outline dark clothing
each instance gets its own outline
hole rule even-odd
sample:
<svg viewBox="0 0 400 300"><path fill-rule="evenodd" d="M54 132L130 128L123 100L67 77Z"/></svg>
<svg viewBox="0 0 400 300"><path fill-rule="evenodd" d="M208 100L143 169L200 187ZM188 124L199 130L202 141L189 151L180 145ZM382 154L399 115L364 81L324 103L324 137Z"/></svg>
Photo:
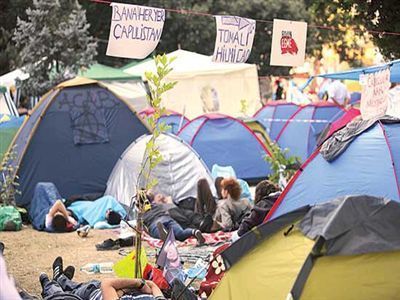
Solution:
<svg viewBox="0 0 400 300"><path fill-rule="evenodd" d="M194 212L193 210L179 207L175 207L170 209L169 209L168 213L172 218L184 228L199 228L200 224L202 220L203 219L201 215Z"/></svg>
<svg viewBox="0 0 400 300"><path fill-rule="evenodd" d="M263 222L266 216L278 198L281 193L277 192L264 197L255 205L251 211L250 215L244 218L241 223L237 232L238 236L241 236Z"/></svg>
<svg viewBox="0 0 400 300"><path fill-rule="evenodd" d="M194 230L195 229L188 228L184 229L174 220L170 217L169 216L165 216L160 218L159 218L156 223L151 224L148 228L149 228L149 232L152 237L160 239L159 230L158 232L157 224L158 222L162 223L164 227L168 230L172 230L176 239L180 241L184 241L189 238L193 236Z"/></svg>
<svg viewBox="0 0 400 300"><path fill-rule="evenodd" d="M162 217L167 216L170 218L168 211L171 208L176 206L173 204L152 204L150 210L146 211L143 215L143 221L144 225L148 228L153 224L156 224L158 219Z"/></svg>

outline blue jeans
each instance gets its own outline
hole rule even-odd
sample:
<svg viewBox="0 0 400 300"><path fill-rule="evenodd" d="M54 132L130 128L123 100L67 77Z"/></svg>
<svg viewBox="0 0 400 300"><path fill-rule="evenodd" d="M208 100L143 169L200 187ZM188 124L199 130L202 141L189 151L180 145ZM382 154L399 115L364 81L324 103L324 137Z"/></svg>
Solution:
<svg viewBox="0 0 400 300"><path fill-rule="evenodd" d="M82 283L77 283L69 279L62 273L57 279L57 281L54 280L45 282L42 293L43 298L53 295L69 293L75 295L79 297L83 300L89 300L92 293L100 288L100 281L96 280L92 280L88 282Z"/></svg>
<svg viewBox="0 0 400 300"><path fill-rule="evenodd" d="M160 239L160 236L158 231L157 224L159 222L161 222L168 231L172 230L176 239L180 241L184 241L190 237L192 237L194 232L194 229L190 228L183 229L176 221L169 217L161 217L163 218L156 219L149 227L149 232L151 236L155 238Z"/></svg>

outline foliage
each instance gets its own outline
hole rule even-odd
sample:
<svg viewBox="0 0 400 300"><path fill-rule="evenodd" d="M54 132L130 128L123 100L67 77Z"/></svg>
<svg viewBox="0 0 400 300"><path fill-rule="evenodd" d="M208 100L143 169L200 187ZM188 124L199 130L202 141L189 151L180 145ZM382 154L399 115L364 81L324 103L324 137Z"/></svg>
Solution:
<svg viewBox="0 0 400 300"><path fill-rule="evenodd" d="M96 54L96 50L97 44L89 34L88 30L90 26L86 21L85 12L76 0L58 1L60 0L33 0L33 8L26 9L27 20L17 19L17 27L13 37L19 54L19 64L30 76L28 80L24 81L23 87L23 91L28 91L28 95L40 96L55 85L75 75L81 67L86 67L92 63Z"/></svg>
<svg viewBox="0 0 400 300"><path fill-rule="evenodd" d="M300 167L300 158L295 156L288 156L288 149L282 149L275 143L271 143L270 146L271 156L265 156L266 161L270 163L271 168L273 172L269 177L269 180L281 186L282 180L281 175L286 180L284 181L289 181L290 179Z"/></svg>
<svg viewBox="0 0 400 300"><path fill-rule="evenodd" d="M18 189L19 185L18 180L18 176L14 176L15 172L15 168L10 163L16 159L15 145L14 147L4 154L3 160L1 164L0 172L1 176L0 183L0 205L15 205L15 196L22 193Z"/></svg>
<svg viewBox="0 0 400 300"><path fill-rule="evenodd" d="M146 146L146 154L145 159L142 163L141 169L139 173L136 191L143 192L149 190L157 184L156 178L152 178L151 175L152 170L162 161L162 156L156 144L156 139L164 132L168 129L167 125L163 123L160 124L158 121L161 116L166 113L166 109L162 105L162 95L173 88L177 82L165 82L165 77L173 70L170 66L175 58L169 58L164 54L155 56L154 59L156 67L156 73L148 72L144 73L149 84L150 94L148 97L149 104L154 108L154 112L148 119L148 123L152 130L152 135Z"/></svg>
<svg viewBox="0 0 400 300"><path fill-rule="evenodd" d="M379 34L369 35L365 30L400 32L400 20L398 16L400 9L400 2L397 0L389 0L385 1L371 0L370 1L360 0L327 1L321 0L306 0L308 6L315 22L319 25L339 27L341 30L318 30L316 38L320 41L326 41L330 42L331 46L337 50L343 60L358 63L365 50L363 46L370 38L379 49L381 53L388 59L394 59L400 57L400 49L398 46L398 36Z"/></svg>

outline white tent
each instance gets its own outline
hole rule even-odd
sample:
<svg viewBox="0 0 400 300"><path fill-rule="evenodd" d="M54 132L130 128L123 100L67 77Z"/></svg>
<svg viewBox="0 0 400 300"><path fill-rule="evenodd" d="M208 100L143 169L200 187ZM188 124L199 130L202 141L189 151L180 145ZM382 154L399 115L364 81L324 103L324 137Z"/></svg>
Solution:
<svg viewBox="0 0 400 300"><path fill-rule="evenodd" d="M215 194L215 189L211 175L205 164L191 147L178 137L174 135L162 134L156 139L156 145L162 156L163 160L155 168L149 177L157 179L158 183L153 189L155 193L161 193L165 195L171 196L174 201L178 202L188 197L197 197L197 181L202 178L206 178L214 194ZM132 198L136 193L136 185L141 167L146 151L146 145L152 135L144 135L132 143L124 152L116 164L108 180L105 194L110 195L117 199L122 203L129 206Z"/></svg>
<svg viewBox="0 0 400 300"><path fill-rule="evenodd" d="M12 99L8 89L4 87L1 87L0 96L0 114L5 115L19 116L17 109Z"/></svg>
<svg viewBox="0 0 400 300"><path fill-rule="evenodd" d="M191 119L196 117L204 113L217 112L228 114L236 117L242 115L242 100L245 100L248 107L246 113L251 116L259 107L260 103L258 77L256 65L250 64L238 64L216 63L211 61L211 56L203 55L183 50L178 50L166 55L169 57L176 57L175 61L171 64L173 69L166 79L168 81L178 81L177 85L170 91L166 93L163 99L166 108L183 114ZM136 65L124 69L124 71L132 75L141 76L145 81L145 72L150 71L155 72L155 64L152 58Z"/></svg>

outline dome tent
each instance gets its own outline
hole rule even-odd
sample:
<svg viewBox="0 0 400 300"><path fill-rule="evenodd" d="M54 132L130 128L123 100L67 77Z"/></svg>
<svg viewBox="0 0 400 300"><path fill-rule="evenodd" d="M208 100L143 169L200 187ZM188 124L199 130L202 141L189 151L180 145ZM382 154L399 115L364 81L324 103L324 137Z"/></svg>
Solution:
<svg viewBox="0 0 400 300"><path fill-rule="evenodd" d="M327 126L342 116L345 111L343 108L333 104L323 102L319 102L299 107L295 113L287 120L275 140L282 149L289 148L289 155L300 157L302 161L305 161L313 152L316 148L317 142L319 136Z"/></svg>
<svg viewBox="0 0 400 300"><path fill-rule="evenodd" d="M361 299L395 299L400 292L399 280L400 276L400 233L398 229L400 225L400 203L388 199L362 195L337 198L310 208L306 207L281 216L274 220L262 224L247 233L223 251L216 258L218 268L226 271L218 285L211 295L210 299L308 299L342 300Z"/></svg>
<svg viewBox="0 0 400 300"><path fill-rule="evenodd" d="M176 134L180 131L180 129L184 127L189 121L185 116L179 113L169 110L165 111L167 113L159 117L157 124L162 124L163 123L169 126L169 129L165 132ZM146 120L149 117L155 112L154 108L148 108L139 112L139 115L141 118Z"/></svg>
<svg viewBox="0 0 400 300"><path fill-rule="evenodd" d="M72 195L90 193L101 193L105 191L107 179L118 158L126 147L136 138L150 131L136 114L133 108L121 98L119 98L97 81L78 77L60 84L44 95L29 117L24 122L13 141L17 156L11 163L19 176L20 189L22 193L17 199L17 205L29 207L33 194L33 190L38 182L53 182L57 187L61 195L66 198Z"/></svg>
<svg viewBox="0 0 400 300"><path fill-rule="evenodd" d="M215 195L215 189L211 175L205 164L191 147L177 136L170 134L161 134L155 141L156 146L164 159L152 170L151 177L157 179L157 183L153 190L162 194L170 196L176 203L188 197L197 197L197 181L202 178L206 178ZM122 203L129 206L131 202L131 198L136 194L135 190L142 164L144 160L147 142L151 139L151 135L144 135L132 143L123 153L116 164L108 180L107 187L105 194L110 195L117 199Z"/></svg>
<svg viewBox="0 0 400 300"><path fill-rule="evenodd" d="M276 202L266 219L273 219L304 206L323 202L336 197L347 195L366 194L381 197L385 197L400 202L400 184L399 180L400 170L400 123L388 124L377 121L373 126L355 138L343 153L331 162L326 161L318 150L308 159L294 176Z"/></svg>
<svg viewBox="0 0 400 300"><path fill-rule="evenodd" d="M271 139L275 140L285 124L290 117L298 110L299 106L293 103L282 101L277 101L271 102L261 108L254 114L254 118L260 122L265 128Z"/></svg>
<svg viewBox="0 0 400 300"><path fill-rule="evenodd" d="M249 127L241 121L232 117L220 114L206 114L195 119L190 122L179 132L179 136L193 147L206 163L210 169L215 164L222 166L232 166L236 173L237 177L246 180L255 180L267 177L271 172L270 165L265 159L266 155L270 156L270 153L263 143Z"/></svg>

